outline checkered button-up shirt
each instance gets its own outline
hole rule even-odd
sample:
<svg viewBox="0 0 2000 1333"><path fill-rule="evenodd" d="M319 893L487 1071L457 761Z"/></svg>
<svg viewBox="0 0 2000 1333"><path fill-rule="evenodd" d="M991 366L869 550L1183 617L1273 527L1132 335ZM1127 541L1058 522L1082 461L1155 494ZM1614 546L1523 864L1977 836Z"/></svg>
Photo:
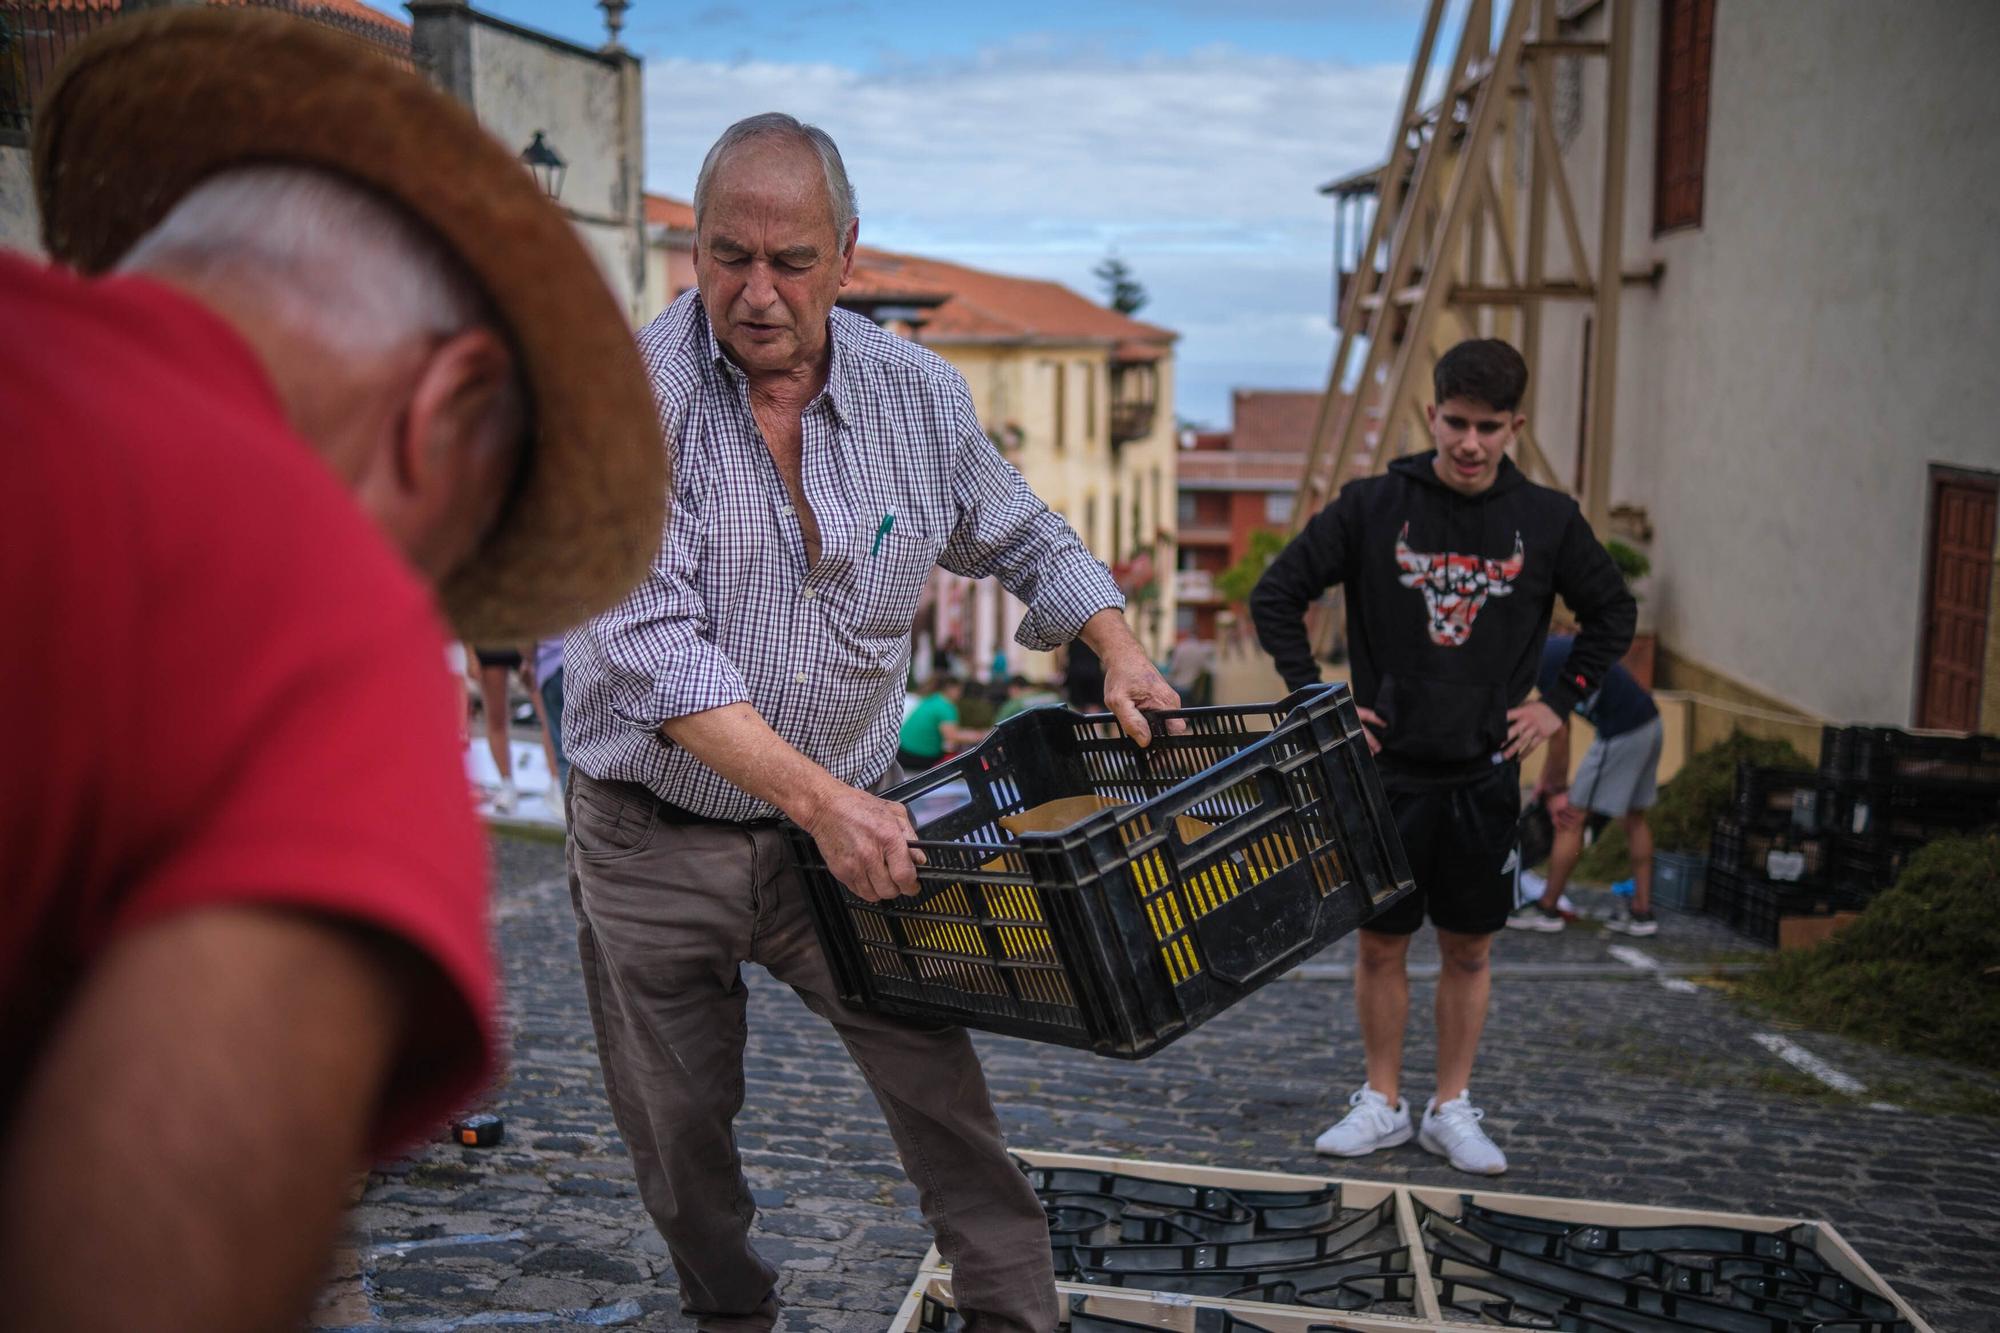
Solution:
<svg viewBox="0 0 2000 1333"><path fill-rule="evenodd" d="M747 701L784 739L845 783L865 787L885 773L895 753L915 610L934 564L968 576L994 575L1029 608L1016 637L1026 647L1048 650L1070 641L1093 614L1124 603L1108 572L998 454L977 420L964 379L937 355L838 308L830 314L831 368L826 386L802 412L803 489L821 533L821 560L809 569L800 522L751 413L745 374L723 355L695 292L675 302L639 335L674 462L674 504L663 545L648 577L624 602L570 633L565 644L564 745L573 763L594 778L641 782L663 799L706 817L739 820L769 817L773 808L746 795L659 732L669 719Z"/></svg>

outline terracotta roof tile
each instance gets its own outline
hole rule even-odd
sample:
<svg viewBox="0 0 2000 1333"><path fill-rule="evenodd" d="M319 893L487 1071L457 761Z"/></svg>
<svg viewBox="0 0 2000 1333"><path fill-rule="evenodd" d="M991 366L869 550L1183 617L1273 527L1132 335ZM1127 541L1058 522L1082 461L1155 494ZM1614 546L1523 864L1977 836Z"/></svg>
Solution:
<svg viewBox="0 0 2000 1333"><path fill-rule="evenodd" d="M692 232L694 228L694 214L692 204L670 196L648 193L644 197L645 220L647 224L664 226L671 229Z"/></svg>
<svg viewBox="0 0 2000 1333"><path fill-rule="evenodd" d="M945 292L950 296L923 324L919 336L922 342L1022 341L1136 344L1134 359L1159 357L1179 335L1170 330L1139 321L1093 303L1059 283L988 272L959 264L862 246L858 252L852 290Z"/></svg>
<svg viewBox="0 0 2000 1333"><path fill-rule="evenodd" d="M359 0L293 0L288 5L268 7L280 8L303 17L314 19L325 17L362 23L390 29L407 35L411 29L407 21ZM264 7L255 0L204 0L208 5L219 7Z"/></svg>
<svg viewBox="0 0 2000 1333"><path fill-rule="evenodd" d="M357 21L408 33L410 29L408 22L390 13L358 0L298 0L283 6L263 6L256 0L204 0L207 5L219 7L264 7L281 8L308 18L318 18L323 13L337 18ZM125 0L42 0L39 7L51 10L89 12L123 12Z"/></svg>

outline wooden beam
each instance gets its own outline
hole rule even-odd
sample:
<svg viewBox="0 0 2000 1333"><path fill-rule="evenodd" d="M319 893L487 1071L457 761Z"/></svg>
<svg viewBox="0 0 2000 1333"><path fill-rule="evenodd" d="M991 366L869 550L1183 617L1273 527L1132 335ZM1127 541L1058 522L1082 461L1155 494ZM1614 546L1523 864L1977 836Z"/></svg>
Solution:
<svg viewBox="0 0 2000 1333"><path fill-rule="evenodd" d="M1528 151L1528 216L1525 243L1525 285L1534 289L1544 282L1548 224L1548 203L1539 144L1531 139ZM1539 389L1543 376L1540 362L1541 302L1529 300L1522 305L1522 342L1519 348L1532 371L1522 410L1529 419L1531 429L1538 420ZM1557 0L1537 0L1535 31L1537 38L1547 40L1560 29ZM1547 106L1533 95L1536 86L1531 65L1522 71L1531 93L1526 113L1537 123L1549 114Z"/></svg>
<svg viewBox="0 0 2000 1333"><path fill-rule="evenodd" d="M1482 173L1488 208L1501 262L1502 274L1509 286L1520 286L1520 280L1514 258L1514 243L1503 211L1502 196L1492 175L1490 163L1482 163L1478 165Z"/></svg>
<svg viewBox="0 0 2000 1333"><path fill-rule="evenodd" d="M1608 52L1608 43L1603 41L1579 39L1538 39L1525 44L1522 58L1529 59L1540 57L1602 55Z"/></svg>
<svg viewBox="0 0 2000 1333"><path fill-rule="evenodd" d="M1424 136L1417 150L1408 190L1395 190L1401 181L1397 172L1388 173L1377 219L1392 219L1389 265L1382 285L1391 291L1407 282L1415 261L1418 237L1423 234L1426 212L1442 169L1439 159L1439 135ZM1305 522L1321 497L1338 485L1360 434L1360 413L1351 411L1342 417L1338 442L1324 489L1317 471L1307 470L1294 514L1294 531ZM1355 327L1356 335L1365 327L1367 346L1356 388L1357 400L1374 390L1378 370L1386 365L1391 339L1383 335L1390 312L1379 307L1373 320ZM1441 24L1444 0L1432 0L1432 10L1427 17L1421 61L1414 65L1405 98L1405 111L1419 95L1428 71L1428 44ZM1461 79L1471 56L1467 33L1461 32L1446 84ZM1392 418L1395 404L1384 403L1384 421ZM1396 146L1400 153L1407 150L1407 138L1399 137ZM1474 13L1488 0L1474 0ZM1343 343L1351 336L1343 329Z"/></svg>
<svg viewBox="0 0 2000 1333"><path fill-rule="evenodd" d="M1390 233L1390 225L1404 204L1404 180L1410 176L1410 134L1401 128L1421 94L1444 19L1444 0L1432 0L1416 43L1416 60L1410 64L1410 83L1402 94L1402 109L1392 133L1372 216L1368 220L1368 234L1340 319L1340 342L1334 346L1334 361L1326 373L1326 392L1320 396L1320 409L1312 421L1312 442L1306 451L1306 467L1298 483L1298 498L1292 502L1292 531L1300 530L1318 509L1315 479L1340 407L1340 389L1356 339L1368 324L1361 313L1381 306L1366 306L1364 287L1376 275L1376 254ZM1355 384L1354 400L1340 419L1340 458L1334 462L1334 484L1338 484L1350 436L1349 421L1359 415L1364 384Z"/></svg>
<svg viewBox="0 0 2000 1333"><path fill-rule="evenodd" d="M1596 285L1557 280L1532 285L1522 284L1499 286L1457 285L1452 289L1451 300L1471 306L1526 304L1547 299L1573 299L1596 300ZM1622 285L1656 286L1663 272L1657 268L1640 271L1626 271L1620 275ZM1398 302L1419 289L1412 288L1396 294Z"/></svg>
<svg viewBox="0 0 2000 1333"><path fill-rule="evenodd" d="M1567 488L1562 483L1559 477L1541 449L1533 433L1534 423L1531 419L1517 436L1522 455L1531 466L1526 469L1532 478L1538 479L1544 484L1566 492Z"/></svg>
<svg viewBox="0 0 2000 1333"><path fill-rule="evenodd" d="M1543 283L1533 287L1523 285L1501 286L1455 286L1451 293L1452 301L1469 306L1506 305L1522 305L1545 299L1594 299L1594 287L1558 281Z"/></svg>
<svg viewBox="0 0 2000 1333"><path fill-rule="evenodd" d="M1605 533L1610 509L1612 452L1617 384L1620 300L1623 283L1603 280L1598 286L1593 334L1595 342L1591 364L1591 421L1586 443L1584 512L1595 532ZM1609 16L1610 39L1606 89L1605 149L1599 255L1599 273L1620 274L1624 220L1630 54L1633 0L1611 0Z"/></svg>
<svg viewBox="0 0 2000 1333"><path fill-rule="evenodd" d="M1566 173L1550 122L1553 114L1553 101L1546 65L1535 65L1528 72L1535 91L1533 100L1533 126L1538 157L1556 197L1571 255L1573 278L1580 283L1593 282L1593 274L1584 252L1581 229L1574 200L1569 189Z"/></svg>
<svg viewBox="0 0 2000 1333"><path fill-rule="evenodd" d="M1517 0L1510 6L1493 67L1493 78L1483 86L1474 104L1462 146L1454 161L1442 217L1429 246L1433 256L1448 261L1481 191L1477 182L1500 113L1505 88L1516 73L1530 5L1524 0ZM1394 363L1386 393L1385 420L1394 420L1414 378L1416 358L1431 355L1429 340L1450 283L1449 273L1427 272L1421 297L1410 318L1409 329ZM1481 0L1475 0L1475 10L1467 23L1476 25Z"/></svg>
<svg viewBox="0 0 2000 1333"><path fill-rule="evenodd" d="M1409 135L1402 127L1421 94L1441 26L1446 0L1431 0L1385 165L1361 258L1341 316L1339 340L1319 407L1292 519L1291 530L1297 532L1318 508L1315 492L1317 469L1335 424L1345 372L1354 342L1364 328L1365 286L1376 273L1376 254L1390 233L1390 226L1403 205L1410 153ZM1363 407L1362 399L1367 387L1364 378L1346 412L1340 415L1341 443L1331 480L1336 485Z"/></svg>

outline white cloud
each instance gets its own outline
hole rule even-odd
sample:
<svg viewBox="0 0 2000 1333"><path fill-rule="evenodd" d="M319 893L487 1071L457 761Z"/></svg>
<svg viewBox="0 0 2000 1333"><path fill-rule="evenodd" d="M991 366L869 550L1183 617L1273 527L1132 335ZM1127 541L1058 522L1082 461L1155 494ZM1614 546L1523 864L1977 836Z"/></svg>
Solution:
<svg viewBox="0 0 2000 1333"><path fill-rule="evenodd" d="M649 52L646 71L649 181L685 197L706 146L733 120L777 108L824 126L839 141L860 198L864 240L1009 271L1056 277L1094 297L1089 268L1114 246L1154 297L1142 316L1181 330L1181 412L1219 422L1226 416L1228 383L1317 385L1329 354L1330 206L1315 190L1321 182L1382 157L1405 72L1401 66L1348 66L1213 47L1182 56L1123 60L1030 36L963 61L905 64L864 72L827 64L698 61Z"/></svg>

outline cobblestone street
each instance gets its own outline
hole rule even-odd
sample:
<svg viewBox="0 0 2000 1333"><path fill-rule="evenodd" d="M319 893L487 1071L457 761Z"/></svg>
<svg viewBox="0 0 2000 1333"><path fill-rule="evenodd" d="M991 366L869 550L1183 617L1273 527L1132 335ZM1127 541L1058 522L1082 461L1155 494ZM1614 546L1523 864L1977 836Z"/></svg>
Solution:
<svg viewBox="0 0 2000 1333"><path fill-rule="evenodd" d="M1587 924L1553 936L1509 934L1497 945L1494 1000L1473 1094L1512 1165L1497 1189L1827 1219L1940 1331L2000 1327L2000 1121L1936 1111L1937 1067L1815 1033L1785 1032L1686 974L1752 947L1705 919L1665 915L1661 936L1633 943ZM602 1093L577 966L559 846L497 836L497 914L513 1043L511 1075L489 1104L506 1119L505 1143L485 1151L440 1144L371 1178L316 1320L321 1328L441 1330L465 1327L686 1329L665 1250L643 1211ZM1469 1182L1413 1144L1351 1163L1314 1157L1309 1146L1362 1077L1345 942L1156 1057L1135 1065L997 1037L978 1038L1002 1117L1015 1146L1433 1184ZM752 969L748 1103L737 1128L759 1205L758 1248L781 1269L786 1329L880 1331L900 1301L929 1242L873 1100L831 1033L785 989ZM1407 1094L1419 1104L1432 1090L1428 978L1413 981ZM1866 1088L1838 1093L1775 1054L1789 1040Z"/></svg>

